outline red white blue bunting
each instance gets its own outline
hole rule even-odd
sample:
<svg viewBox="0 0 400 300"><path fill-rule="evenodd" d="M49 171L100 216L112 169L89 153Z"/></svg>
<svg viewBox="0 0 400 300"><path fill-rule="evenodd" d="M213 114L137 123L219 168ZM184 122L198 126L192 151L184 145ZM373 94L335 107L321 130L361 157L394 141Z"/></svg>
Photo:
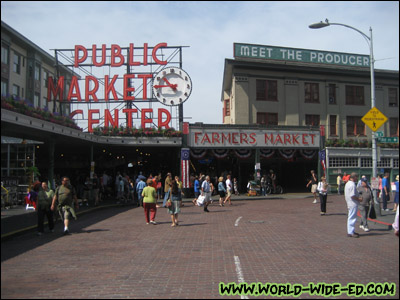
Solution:
<svg viewBox="0 0 400 300"><path fill-rule="evenodd" d="M269 149L260 149L260 153L261 157L266 158L270 158L275 154L275 150Z"/></svg>
<svg viewBox="0 0 400 300"><path fill-rule="evenodd" d="M237 150L233 150L233 151L237 157L242 158L240 159L245 159L250 157L252 153L252 150L239 149Z"/></svg>
<svg viewBox="0 0 400 300"><path fill-rule="evenodd" d="M229 150L223 149L215 149L211 151L213 152L212 153L216 158L221 159L227 157L229 153Z"/></svg>
<svg viewBox="0 0 400 300"><path fill-rule="evenodd" d="M318 150L313 150L301 149L303 150L299 150L300 154L305 158L309 160L310 160L316 155L317 151Z"/></svg>
<svg viewBox="0 0 400 300"><path fill-rule="evenodd" d="M296 150L288 149L281 149L277 151L279 152L279 154L284 158L290 161L291 159L292 161L296 152Z"/></svg>
<svg viewBox="0 0 400 300"><path fill-rule="evenodd" d="M198 159L202 159L201 158L205 157L205 156L207 152L207 150L199 149L191 149L190 152L191 157Z"/></svg>

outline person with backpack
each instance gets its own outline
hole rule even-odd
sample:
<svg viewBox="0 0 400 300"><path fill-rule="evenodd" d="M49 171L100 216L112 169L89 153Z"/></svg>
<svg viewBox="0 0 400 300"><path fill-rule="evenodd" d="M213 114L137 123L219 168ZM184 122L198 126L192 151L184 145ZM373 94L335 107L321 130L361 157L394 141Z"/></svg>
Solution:
<svg viewBox="0 0 400 300"><path fill-rule="evenodd" d="M77 198L75 188L71 185L68 177L62 177L62 184L56 189L51 206L51 210L54 211L55 209L56 200L58 203L57 210L58 210L61 218L64 222L64 230L63 235L70 235L69 228L69 221L72 215L76 221L77 217L73 206L75 201L75 209L79 209L78 199Z"/></svg>

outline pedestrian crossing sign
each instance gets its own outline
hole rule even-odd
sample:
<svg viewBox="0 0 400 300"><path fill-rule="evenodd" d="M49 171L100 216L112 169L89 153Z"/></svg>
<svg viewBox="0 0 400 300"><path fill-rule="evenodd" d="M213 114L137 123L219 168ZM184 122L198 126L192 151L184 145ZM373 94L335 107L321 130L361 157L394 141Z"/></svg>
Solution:
<svg viewBox="0 0 400 300"><path fill-rule="evenodd" d="M363 116L362 121L374 132L378 130L388 119L386 116L375 107L374 107Z"/></svg>

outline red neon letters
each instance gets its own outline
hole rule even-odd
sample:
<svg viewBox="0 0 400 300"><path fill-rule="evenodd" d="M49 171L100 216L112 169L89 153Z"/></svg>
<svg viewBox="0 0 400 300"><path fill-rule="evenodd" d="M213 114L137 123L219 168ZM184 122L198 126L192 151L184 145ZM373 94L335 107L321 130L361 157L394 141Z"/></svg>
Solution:
<svg viewBox="0 0 400 300"><path fill-rule="evenodd" d="M104 109L104 127L110 127L110 126L115 128L119 126L119 119L127 117L127 128L132 128L133 120L133 115L138 113L138 109L122 109L122 111L125 115L120 117L118 108L113 110L114 117L109 109ZM170 128L169 124L171 120L171 115L169 111L165 109L161 108L158 111L158 128L164 128L168 129ZM101 123L100 122L99 118L96 118L96 115L100 115L100 109L88 109L88 131L93 133L93 125ZM140 113L141 119L141 127L146 129L146 124L150 124L153 123L153 118L148 115L153 115L153 109L147 109L142 109ZM76 110L69 115L73 116L77 114L83 114L83 110Z"/></svg>
<svg viewBox="0 0 400 300"><path fill-rule="evenodd" d="M130 43L127 57L125 58L122 53L122 49L119 45L111 44L111 67L118 67L124 65L126 61L130 66L148 65L148 45L149 44L145 43L143 49L143 61L134 61L134 44ZM79 65L84 64L88 57L88 49L81 45L75 45L75 52L74 67L79 67ZM101 50L101 59L98 63L97 52L97 46L92 44L92 64L97 67L103 67L106 63L106 46L107 45L103 44ZM160 48L167 47L167 43L158 43L153 49L151 54L153 59L156 64L162 65L166 65L168 61L160 60L157 56L157 52Z"/></svg>

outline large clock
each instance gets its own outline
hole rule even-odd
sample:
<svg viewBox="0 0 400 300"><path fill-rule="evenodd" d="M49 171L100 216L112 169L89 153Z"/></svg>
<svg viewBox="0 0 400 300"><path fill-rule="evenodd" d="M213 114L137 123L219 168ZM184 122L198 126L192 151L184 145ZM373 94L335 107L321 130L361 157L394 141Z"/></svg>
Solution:
<svg viewBox="0 0 400 300"><path fill-rule="evenodd" d="M182 104L188 99L191 93L192 89L192 82L190 76L183 70L179 68L175 67L167 67L156 74L153 80L153 92L158 101L165 105L169 105L169 106Z"/></svg>

